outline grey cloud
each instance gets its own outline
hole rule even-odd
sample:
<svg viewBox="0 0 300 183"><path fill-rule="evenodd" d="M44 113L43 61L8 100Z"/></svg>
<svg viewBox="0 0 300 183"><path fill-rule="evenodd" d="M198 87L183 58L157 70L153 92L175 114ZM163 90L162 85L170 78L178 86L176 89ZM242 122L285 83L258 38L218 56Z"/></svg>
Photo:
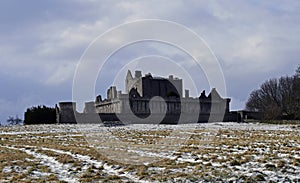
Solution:
<svg viewBox="0 0 300 183"><path fill-rule="evenodd" d="M0 31L0 70L3 77L0 81L6 93L2 103L12 104L31 95L33 90L41 90L41 93L34 93L31 101L23 102L25 107L37 102L53 103L58 100L70 99L72 78L76 65L83 52L93 39L110 28L129 21L145 18L165 19L183 24L204 38L218 57L223 69L227 84L228 96L234 98L233 104L237 109L245 101L250 91L267 78L292 73L299 62L300 28L299 22L300 18L300 2L295 0L283 1L262 1L258 0L242 1L237 0L229 2L213 1L162 1L95 1L91 0L61 1L12 1L0 1L0 21L2 25ZM116 57L110 62L118 63L121 58L133 58L138 55L133 49ZM143 48L142 53L157 53L168 52L176 57L177 53L167 49L157 52L157 48L149 46ZM23 90L23 95L15 92L9 95L9 90ZM21 110L10 108L11 113ZM53 86L62 90L54 92ZM112 66L108 64L107 69L114 70ZM13 83L27 83L20 86ZM98 89L105 91L104 85ZM49 99L42 99L46 94ZM111 83L106 82L105 87Z"/></svg>

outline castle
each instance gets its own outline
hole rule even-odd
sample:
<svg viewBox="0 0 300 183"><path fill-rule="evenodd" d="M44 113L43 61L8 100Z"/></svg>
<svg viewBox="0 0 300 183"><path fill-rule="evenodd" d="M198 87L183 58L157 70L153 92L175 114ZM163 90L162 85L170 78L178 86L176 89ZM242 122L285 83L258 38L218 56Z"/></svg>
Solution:
<svg viewBox="0 0 300 183"><path fill-rule="evenodd" d="M85 107L83 113L78 113L76 110L76 103L72 102L60 102L56 108L57 110L57 123L64 123L84 122L117 121L127 121L130 123L143 123L145 119L151 115L151 117L148 122L177 123L179 119L183 120L185 122L204 122L215 119L213 118L223 121L236 121L238 120L235 113L229 111L230 99L228 98L222 98L214 87L208 95L206 95L204 90L199 97L191 97L189 94L189 90L184 89L184 97L183 94L183 80L171 75L168 78L154 77L150 73L143 76L141 71L135 71L134 77L129 69L125 80L125 93L117 90L116 86L111 86L107 91L107 95L104 100L100 94L96 97L95 101L85 103ZM162 118L162 113L165 116Z"/></svg>

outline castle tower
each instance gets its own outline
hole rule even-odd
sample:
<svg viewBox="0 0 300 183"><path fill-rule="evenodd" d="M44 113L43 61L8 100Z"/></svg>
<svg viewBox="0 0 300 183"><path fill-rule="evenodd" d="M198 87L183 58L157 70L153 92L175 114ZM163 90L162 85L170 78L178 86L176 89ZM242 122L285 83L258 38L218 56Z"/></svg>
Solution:
<svg viewBox="0 0 300 183"><path fill-rule="evenodd" d="M59 102L59 108L57 110L58 114L57 115L57 121L60 123L76 123L75 115L76 111L76 103L74 102Z"/></svg>
<svg viewBox="0 0 300 183"><path fill-rule="evenodd" d="M125 85L125 90L127 91L125 91L128 95L129 91L130 93L131 85L133 78L130 70L129 69L126 76Z"/></svg>
<svg viewBox="0 0 300 183"><path fill-rule="evenodd" d="M129 94L130 90L133 88L137 89L138 92L141 97L143 95L142 80L142 72L140 71L135 71L135 75L134 79L130 71L131 70L128 70L125 82L126 93Z"/></svg>

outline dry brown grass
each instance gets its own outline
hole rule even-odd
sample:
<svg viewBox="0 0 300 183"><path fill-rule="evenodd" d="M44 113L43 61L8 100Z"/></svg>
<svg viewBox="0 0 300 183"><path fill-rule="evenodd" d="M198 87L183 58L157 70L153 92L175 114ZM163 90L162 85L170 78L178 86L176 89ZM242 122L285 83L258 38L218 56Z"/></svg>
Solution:
<svg viewBox="0 0 300 183"><path fill-rule="evenodd" d="M205 180L209 182L216 182L221 178L221 180L226 180L234 178L244 182L259 181L268 178L262 174L255 174L255 176L245 176L246 173L251 173L252 166L258 166L250 164L258 164L262 171L272 171L278 173L287 173L300 166L300 150L299 131L297 127L293 127L293 131L279 130L274 131L262 130L246 130L224 129L211 133L211 135L216 135L210 138L208 129L194 131L193 134L179 150L172 155L175 159L166 158L162 160L146 165L130 165L112 160L89 145L83 136L72 136L79 133L52 133L23 135L1 135L0 146L12 146L20 148L25 148L54 158L62 164L70 164L81 182L90 182L94 181L111 182L131 181L122 176L126 172L142 180L158 181L159 182L168 181L172 182ZM44 177L42 182L59 182L57 175L53 174L49 168L43 165L35 158L21 151L0 147L0 169L12 167L19 167L23 171L19 172L12 168L10 173L0 172L0 181L23 182L38 182L39 180L33 175L35 171L51 174ZM110 132L121 140L130 142L136 147L144 147L142 145L155 144L164 137L174 133L169 130L151 130L147 131L129 130L117 130ZM108 165L113 165L116 169L121 168L118 174L110 174L106 172L103 167L97 168L91 164L86 170L82 168L83 162L69 155L57 153L49 150L42 150L41 148L27 147L26 146L44 147L52 149L62 150L76 154L89 156L94 160L100 161ZM185 157L190 160L194 160L197 162L191 162L185 161ZM241 167L248 168L247 170L240 170ZM279 156L286 153L288 156ZM161 170L154 169L159 167ZM208 137L209 141L205 141Z"/></svg>

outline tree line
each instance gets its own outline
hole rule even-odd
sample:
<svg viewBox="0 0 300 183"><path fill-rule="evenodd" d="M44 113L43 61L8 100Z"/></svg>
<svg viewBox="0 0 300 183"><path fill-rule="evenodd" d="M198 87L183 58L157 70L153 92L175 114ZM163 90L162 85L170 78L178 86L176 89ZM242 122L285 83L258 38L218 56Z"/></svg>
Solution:
<svg viewBox="0 0 300 183"><path fill-rule="evenodd" d="M24 123L25 125L36 124L51 124L56 123L56 112L55 108L48 107L43 105L43 106L32 107L27 109L24 115Z"/></svg>
<svg viewBox="0 0 300 183"><path fill-rule="evenodd" d="M291 120L300 119L300 64L293 76L283 76L277 79L277 78L270 79L266 81L261 85L259 89L252 91L250 95L246 104L246 109L251 111L260 112L265 120L280 119L284 119Z"/></svg>

